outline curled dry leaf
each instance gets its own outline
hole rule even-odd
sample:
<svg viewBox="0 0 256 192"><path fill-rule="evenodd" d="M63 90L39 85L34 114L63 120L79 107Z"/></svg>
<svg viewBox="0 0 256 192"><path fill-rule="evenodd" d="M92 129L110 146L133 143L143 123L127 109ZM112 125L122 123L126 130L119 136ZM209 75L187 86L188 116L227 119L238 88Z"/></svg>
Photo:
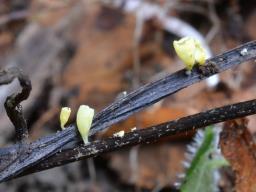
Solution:
<svg viewBox="0 0 256 192"><path fill-rule="evenodd" d="M249 131L248 132L247 125L248 121L245 119L239 119L237 120L229 121L224 124L224 128L221 133L220 140L220 145L222 152L224 156L229 162L232 168L235 172L236 179L235 184L235 190L233 191L240 192L256 192L256 182L255 184L256 176L256 155L255 157L256 151L256 146L253 140L253 138Z"/></svg>

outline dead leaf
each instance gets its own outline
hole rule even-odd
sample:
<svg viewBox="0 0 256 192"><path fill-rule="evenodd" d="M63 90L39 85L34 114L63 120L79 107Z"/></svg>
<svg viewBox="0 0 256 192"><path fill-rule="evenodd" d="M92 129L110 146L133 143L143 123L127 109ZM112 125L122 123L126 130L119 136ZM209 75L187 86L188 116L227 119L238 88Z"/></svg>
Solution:
<svg viewBox="0 0 256 192"><path fill-rule="evenodd" d="M229 121L224 124L224 128L220 136L220 144L222 152L225 157L229 162L236 175L235 190L237 192L256 192L256 182L255 184L256 176L256 159L255 152L256 147L252 136L248 130L247 127L248 122L247 119L239 119L237 120Z"/></svg>

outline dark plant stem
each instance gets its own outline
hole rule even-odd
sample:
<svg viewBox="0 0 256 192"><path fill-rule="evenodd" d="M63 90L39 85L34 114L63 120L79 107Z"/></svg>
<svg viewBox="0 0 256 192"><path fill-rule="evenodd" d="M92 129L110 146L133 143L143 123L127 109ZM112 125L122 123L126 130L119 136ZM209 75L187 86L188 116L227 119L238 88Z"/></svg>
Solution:
<svg viewBox="0 0 256 192"><path fill-rule="evenodd" d="M4 105L8 116L15 128L16 134L16 138L18 142L23 142L27 141L28 135L27 123L23 115L22 108L23 107L19 104L28 98L31 90L32 88L31 83L29 79L26 75L24 75L22 71L16 67L14 67L0 72L0 85L5 84L11 83L15 78L18 78L21 88L22 86L22 91L18 93L13 94L10 96L8 96L6 100Z"/></svg>
<svg viewBox="0 0 256 192"><path fill-rule="evenodd" d="M203 80L215 74L226 70L248 60L256 59L256 41L252 41L234 49L219 55L210 59L206 61L205 67L200 67L200 69L196 67L193 69L190 75L186 75L186 69L181 70L177 72L167 76L157 81L147 84L132 92L125 97L113 103L109 106L96 115L90 134L93 135L98 132L120 121L125 119L129 116L143 109L144 108L153 104L167 96L172 94L180 90L193 84ZM241 51L246 49L247 50L246 54L242 55Z"/></svg>
<svg viewBox="0 0 256 192"><path fill-rule="evenodd" d="M256 41L252 41L225 53L207 60L205 67L197 67L193 69L191 75L187 76L184 69L161 79L143 86L117 101L113 103L95 116L90 134L90 136L94 135L101 130L106 129L110 126L125 119L131 115L184 88L202 80L210 76L235 66L249 60L256 59ZM54 158L57 152L68 150L67 154L71 153L69 157L62 157L61 162L55 160L52 165L50 160L44 167L63 163L71 162L75 159L79 160L80 152L76 157L71 152L76 151L77 145L81 140L75 125L72 125L63 131L57 133L40 139L30 144L23 144L19 146L24 150L17 152L17 146L15 145L8 148L4 148L0 149L0 161L3 162L0 166L0 182L13 178L34 166L41 164L49 157ZM93 156L94 152L90 150L96 149L104 152L113 150L126 144L121 141L126 140L132 142L130 145L134 145L138 143L154 141L163 136L177 133L176 129L170 129L165 134L166 125L160 125L159 129L163 131L156 135L151 135L154 128L141 132L145 139L143 141L137 136L135 132L128 134L123 139L112 138L100 141L96 141L87 146L81 146L85 151L81 154L89 154L86 156ZM210 124L214 123L214 118L218 122L238 117L249 115L255 113L255 105L245 111L238 110L236 117L230 112L224 113L222 117L212 111L213 115L211 121L208 121ZM207 119L200 119L206 123L200 121L191 119L188 124L183 125L185 131L191 129L207 125ZM246 55L244 50L246 50Z"/></svg>
<svg viewBox="0 0 256 192"><path fill-rule="evenodd" d="M92 142L87 145L82 145L78 146L73 149L63 151L56 154L46 159L42 162L28 169L21 174L24 175L48 169L66 164L72 162L84 159L91 157L94 157L107 152L117 150L124 147L136 145L141 143L146 144L152 143L158 141L160 138L168 136L173 136L191 131L214 124L225 121L243 117L254 114L256 114L256 99L252 100L229 105L222 107L213 109L193 115L181 118L177 120L167 122L157 125L143 129L127 133L121 138L115 137L105 139L101 140L97 140Z"/></svg>

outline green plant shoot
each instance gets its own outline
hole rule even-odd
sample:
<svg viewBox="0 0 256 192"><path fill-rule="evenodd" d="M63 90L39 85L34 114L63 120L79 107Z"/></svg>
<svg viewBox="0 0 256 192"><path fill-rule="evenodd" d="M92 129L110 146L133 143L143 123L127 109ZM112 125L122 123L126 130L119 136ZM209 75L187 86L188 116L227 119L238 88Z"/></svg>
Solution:
<svg viewBox="0 0 256 192"><path fill-rule="evenodd" d="M221 154L217 146L219 142L216 142L216 138L219 135L214 131L213 127L207 127L203 133L202 140L192 159L191 163L189 167L186 172L184 180L180 188L181 192L213 192L217 191L217 185L218 175L217 168L228 165L228 163ZM194 141L198 143L190 146L192 148L197 146L194 145L198 145L200 141Z"/></svg>

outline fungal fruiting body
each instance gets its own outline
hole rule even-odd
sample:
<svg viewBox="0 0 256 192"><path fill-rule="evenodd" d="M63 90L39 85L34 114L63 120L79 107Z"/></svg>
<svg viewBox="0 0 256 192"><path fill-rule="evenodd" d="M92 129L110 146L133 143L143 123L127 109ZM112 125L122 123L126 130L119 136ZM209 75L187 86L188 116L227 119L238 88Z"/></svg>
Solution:
<svg viewBox="0 0 256 192"><path fill-rule="evenodd" d="M135 127L134 127L130 130L133 131L131 132L136 131L137 128Z"/></svg>
<svg viewBox="0 0 256 192"><path fill-rule="evenodd" d="M61 128L64 129L65 129L65 126L69 119L71 113L71 109L68 107L62 107L60 114L60 120Z"/></svg>
<svg viewBox="0 0 256 192"><path fill-rule="evenodd" d="M113 134L114 137L118 137L122 138L124 135L125 134L124 130L117 132Z"/></svg>
<svg viewBox="0 0 256 192"><path fill-rule="evenodd" d="M206 52L201 44L198 40L191 37L185 37L177 41L174 41L173 44L175 50L179 58L183 61L186 66L187 70L191 71L194 65L199 64L197 65L202 65L205 63L206 57Z"/></svg>
<svg viewBox="0 0 256 192"><path fill-rule="evenodd" d="M91 127L94 114L94 109L93 109L86 105L81 105L78 110L76 120L77 126L84 143L88 143L88 139L89 131Z"/></svg>

